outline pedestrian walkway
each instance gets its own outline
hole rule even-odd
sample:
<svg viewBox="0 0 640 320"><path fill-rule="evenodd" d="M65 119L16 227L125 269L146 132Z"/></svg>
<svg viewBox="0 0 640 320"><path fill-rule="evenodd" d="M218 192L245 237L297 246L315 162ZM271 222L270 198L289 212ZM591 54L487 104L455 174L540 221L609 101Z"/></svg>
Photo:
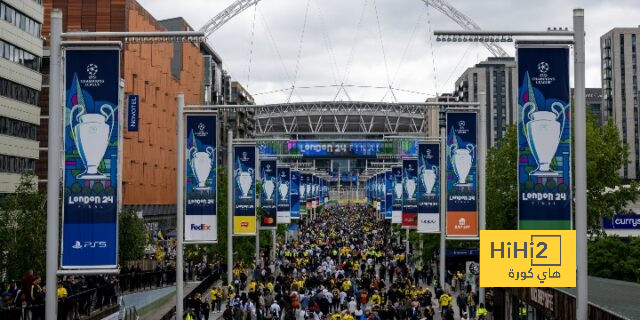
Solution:
<svg viewBox="0 0 640 320"><path fill-rule="evenodd" d="M146 314L141 316L140 320L154 320L161 319L165 315L171 311L176 305L176 294L175 290L170 293L164 297L160 298L156 301L159 305L154 307L154 303L150 304L153 310ZM199 282L186 282L184 288L184 298L189 294L198 286Z"/></svg>

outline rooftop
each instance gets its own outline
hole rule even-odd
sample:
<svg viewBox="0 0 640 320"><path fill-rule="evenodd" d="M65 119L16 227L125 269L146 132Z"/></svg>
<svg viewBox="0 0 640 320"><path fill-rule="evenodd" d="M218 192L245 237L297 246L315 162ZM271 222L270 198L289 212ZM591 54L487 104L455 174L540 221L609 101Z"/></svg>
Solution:
<svg viewBox="0 0 640 320"><path fill-rule="evenodd" d="M593 305L625 318L632 319L640 319L640 306L638 303L640 295L640 283L636 283L596 277L588 277L589 299L589 303ZM571 295L575 297L576 293L576 288L554 288Z"/></svg>

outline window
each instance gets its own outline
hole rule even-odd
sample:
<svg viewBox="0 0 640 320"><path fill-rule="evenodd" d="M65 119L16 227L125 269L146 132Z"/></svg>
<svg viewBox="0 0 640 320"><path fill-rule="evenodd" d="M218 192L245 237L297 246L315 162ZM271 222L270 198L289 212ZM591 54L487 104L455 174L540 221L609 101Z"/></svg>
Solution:
<svg viewBox="0 0 640 320"><path fill-rule="evenodd" d="M29 104L33 105L37 105L38 99L38 91L16 83L6 79L0 77L0 96L4 96L8 98L16 100Z"/></svg>
<svg viewBox="0 0 640 320"><path fill-rule="evenodd" d="M40 72L41 62L41 58L23 49L17 47L7 42L0 40L0 48L4 48L3 58L19 64L35 71Z"/></svg>
<svg viewBox="0 0 640 320"><path fill-rule="evenodd" d="M26 32L35 37L40 37L40 32L41 24L24 14L16 10L7 4L1 2L0 18Z"/></svg>
<svg viewBox="0 0 640 320"><path fill-rule="evenodd" d="M25 171L35 171L35 165L36 161L33 159L24 158L5 155L0 155L0 172L9 173L21 173Z"/></svg>
<svg viewBox="0 0 640 320"><path fill-rule="evenodd" d="M2 134L32 140L36 140L37 126L34 124L29 123L9 118L0 116L0 134Z"/></svg>

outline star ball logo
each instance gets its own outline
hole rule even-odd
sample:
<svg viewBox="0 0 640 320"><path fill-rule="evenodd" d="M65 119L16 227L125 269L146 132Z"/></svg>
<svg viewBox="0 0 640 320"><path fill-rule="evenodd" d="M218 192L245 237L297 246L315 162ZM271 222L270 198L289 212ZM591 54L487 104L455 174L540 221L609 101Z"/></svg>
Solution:
<svg viewBox="0 0 640 320"><path fill-rule="evenodd" d="M244 152L243 150L242 155L240 159L241 161L245 162L249 160L248 155L248 154L245 150Z"/></svg>
<svg viewBox="0 0 640 320"><path fill-rule="evenodd" d="M541 61L543 62L539 62L537 67L539 72L542 74L547 74L550 68L549 69L549 64L547 62Z"/></svg>
<svg viewBox="0 0 640 320"><path fill-rule="evenodd" d="M98 66L94 64L89 64L86 69L86 70L88 74L88 78L92 80L96 79L96 76L98 72Z"/></svg>
<svg viewBox="0 0 640 320"><path fill-rule="evenodd" d="M208 133L206 130L205 132L206 126L204 123L199 123L198 125L198 129L199 131L195 133L196 136L201 137L205 137L209 134Z"/></svg>

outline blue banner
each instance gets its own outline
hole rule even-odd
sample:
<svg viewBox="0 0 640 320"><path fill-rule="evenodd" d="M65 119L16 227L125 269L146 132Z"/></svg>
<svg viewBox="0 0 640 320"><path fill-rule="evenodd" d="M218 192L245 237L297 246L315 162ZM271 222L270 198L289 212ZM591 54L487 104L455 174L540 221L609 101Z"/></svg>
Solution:
<svg viewBox="0 0 640 320"><path fill-rule="evenodd" d="M186 123L185 130L186 141L184 154L186 155L185 168L185 225L185 241L194 242L217 242L217 114L199 114L185 114Z"/></svg>
<svg viewBox="0 0 640 320"><path fill-rule="evenodd" d="M291 204L290 183L290 168L286 167L278 166L277 171L278 183L276 192L277 202L277 224L286 224L291 222L291 217L290 208Z"/></svg>
<svg viewBox="0 0 640 320"><path fill-rule="evenodd" d="M278 181L277 178L277 165L276 160L261 160L260 163L261 185L262 191L260 197L260 203L264 211L263 215L261 218L261 228L277 228L277 192L276 190Z"/></svg>
<svg viewBox="0 0 640 320"><path fill-rule="evenodd" d="M291 171L291 219L300 219L300 200L301 198L300 194L301 180L301 176L299 171Z"/></svg>
<svg viewBox="0 0 640 320"><path fill-rule="evenodd" d="M417 194L418 188L418 163L417 159L405 159L402 161L403 179L403 187L402 222L402 227L412 229L417 228L417 219L418 199L419 195Z"/></svg>
<svg viewBox="0 0 640 320"><path fill-rule="evenodd" d="M249 145L234 145L234 151L233 158L235 159L233 164L234 180L233 187L234 191L233 230L233 235L255 235L257 231L256 220L256 163L257 161L255 144Z"/></svg>
<svg viewBox="0 0 640 320"><path fill-rule="evenodd" d="M518 103L518 187L519 229L538 230L570 230L572 226L571 214L572 210L571 179L571 123L569 81L569 46L561 47L519 47L517 51L519 91Z"/></svg>
<svg viewBox="0 0 640 320"><path fill-rule="evenodd" d="M314 175L313 177L312 175L312 207L315 208L319 205L319 178Z"/></svg>
<svg viewBox="0 0 640 320"><path fill-rule="evenodd" d="M419 176L419 183L418 192L419 196L418 209L418 225L417 227L418 233L436 233L440 231L440 176L439 172L440 168L440 143L421 143L419 146L418 156Z"/></svg>
<svg viewBox="0 0 640 320"><path fill-rule="evenodd" d="M119 131L118 112L120 69L120 49L78 49L65 49L65 77L64 150L63 205L61 252L61 267L67 269L116 268L118 264L118 182L118 151Z"/></svg>
<svg viewBox="0 0 640 320"><path fill-rule="evenodd" d="M614 214L611 219L607 218L603 218L602 223L603 229L608 230L640 230L640 215L636 214L628 214L620 215Z"/></svg>
<svg viewBox="0 0 640 320"><path fill-rule="evenodd" d="M388 171L384 173L385 181L385 202L384 213L385 219L392 219L393 197L393 181L394 183L393 175L391 171Z"/></svg>
<svg viewBox="0 0 640 320"><path fill-rule="evenodd" d="M127 127L129 132L137 132L139 125L139 99L138 95L128 95L127 122Z"/></svg>
<svg viewBox="0 0 640 320"><path fill-rule="evenodd" d="M403 186L403 174L402 167L400 166L392 168L393 184L393 194L392 217L392 223L397 224L402 224Z"/></svg>
<svg viewBox="0 0 640 320"><path fill-rule="evenodd" d="M386 191L385 174L383 173L379 173L381 174L376 175L377 184L379 185L378 196L378 202L379 210L382 214L386 208Z"/></svg>
<svg viewBox="0 0 640 320"><path fill-rule="evenodd" d="M464 236L478 237L477 187L477 161L476 157L477 137L477 114L473 112L448 112L446 116L447 140L447 151L446 155L447 163L447 236Z"/></svg>
<svg viewBox="0 0 640 320"><path fill-rule="evenodd" d="M308 210L310 207L310 200L311 189L310 185L311 181L311 174L301 174L300 193L300 208L301 214L307 214Z"/></svg>

